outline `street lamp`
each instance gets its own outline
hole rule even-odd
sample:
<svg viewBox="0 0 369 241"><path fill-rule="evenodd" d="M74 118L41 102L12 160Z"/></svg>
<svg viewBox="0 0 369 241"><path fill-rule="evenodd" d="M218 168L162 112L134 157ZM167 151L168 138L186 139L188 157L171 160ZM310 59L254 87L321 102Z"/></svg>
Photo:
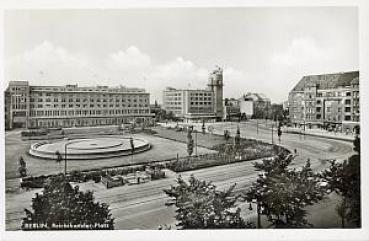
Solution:
<svg viewBox="0 0 369 241"><path fill-rule="evenodd" d="M64 174L66 177L67 169L67 147L70 143L71 145L71 142L68 142L68 138L64 138L64 139L66 142L64 146L64 159L65 165L64 170Z"/></svg>
<svg viewBox="0 0 369 241"><path fill-rule="evenodd" d="M247 208L251 211L253 210L252 205L252 203L256 205L257 217L257 228L260 229L261 227L261 208L257 199L252 199L249 203L249 208Z"/></svg>

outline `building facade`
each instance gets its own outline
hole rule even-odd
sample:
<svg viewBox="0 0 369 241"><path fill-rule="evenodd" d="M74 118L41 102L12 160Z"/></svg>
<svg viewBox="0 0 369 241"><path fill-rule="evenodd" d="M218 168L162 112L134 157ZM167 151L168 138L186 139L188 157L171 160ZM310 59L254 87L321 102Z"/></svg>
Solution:
<svg viewBox="0 0 369 241"><path fill-rule="evenodd" d="M296 85L289 94L289 114L291 122L295 125L303 125L323 127L343 131L352 131L354 126L358 125L360 120L359 95L359 71L353 71L351 72L346 72L330 74L304 76Z"/></svg>
<svg viewBox="0 0 369 241"><path fill-rule="evenodd" d="M8 87L5 92L5 107L6 111L5 116L6 128L11 129L15 127L32 128L50 128L113 125L127 123L142 123L150 120L153 116L150 112L150 95L143 89L136 88L100 86L92 87L78 87L77 85L55 86L30 86L27 81L10 81Z"/></svg>
<svg viewBox="0 0 369 241"><path fill-rule="evenodd" d="M223 74L222 69L218 67L218 68L209 74L209 80L207 89L176 89L168 86L163 92L163 109L168 112L172 112L177 117L187 122L202 122L203 120L208 121L218 121L222 120L223 116Z"/></svg>
<svg viewBox="0 0 369 241"><path fill-rule="evenodd" d="M223 106L223 70L219 67L216 68L216 69L212 71L209 75L208 82L208 90L212 92L214 96L213 101L213 106L215 116L217 121L221 121L223 117L223 111L224 113Z"/></svg>
<svg viewBox="0 0 369 241"><path fill-rule="evenodd" d="M167 88L163 92L163 107L167 112L171 112L177 117L182 119L187 122L197 122L203 120L210 121L215 119L216 117L214 110L214 92L207 90L189 90L187 89L183 90L179 90L172 88Z"/></svg>
<svg viewBox="0 0 369 241"><path fill-rule="evenodd" d="M245 113L248 117L255 118L269 118L271 111L271 100L264 95L260 93L253 93L249 92L245 94L239 99L241 109L241 113Z"/></svg>
<svg viewBox="0 0 369 241"><path fill-rule="evenodd" d="M224 101L223 105L224 111L223 120L226 121L231 121L235 119L238 120L240 120L241 116L241 110L240 101L236 99L232 98L228 99L227 97Z"/></svg>

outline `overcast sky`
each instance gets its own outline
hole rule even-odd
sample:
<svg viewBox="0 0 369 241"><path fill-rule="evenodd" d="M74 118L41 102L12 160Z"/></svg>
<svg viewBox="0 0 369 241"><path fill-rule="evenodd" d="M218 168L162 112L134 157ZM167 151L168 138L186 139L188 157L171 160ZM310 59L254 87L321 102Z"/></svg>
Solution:
<svg viewBox="0 0 369 241"><path fill-rule="evenodd" d="M260 92L271 98L273 102L278 103L287 99L288 93L303 75L358 70L358 28L357 9L350 7L306 7L304 8L205 8L93 10L13 10L5 12L5 36L4 40L5 54L5 80L29 80L32 85L60 85L76 83L81 86L99 85L143 87L151 93L151 102L157 100L161 102L161 91L167 86L179 88L205 88L208 72L218 65L224 68L224 97L238 97L247 92Z"/></svg>

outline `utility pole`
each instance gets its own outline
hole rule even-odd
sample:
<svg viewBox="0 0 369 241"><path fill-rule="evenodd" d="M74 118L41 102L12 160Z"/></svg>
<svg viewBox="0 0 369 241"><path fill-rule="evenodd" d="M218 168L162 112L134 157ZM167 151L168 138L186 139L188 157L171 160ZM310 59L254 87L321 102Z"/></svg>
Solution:
<svg viewBox="0 0 369 241"><path fill-rule="evenodd" d="M258 118L257 121L257 134L259 134L258 127Z"/></svg>

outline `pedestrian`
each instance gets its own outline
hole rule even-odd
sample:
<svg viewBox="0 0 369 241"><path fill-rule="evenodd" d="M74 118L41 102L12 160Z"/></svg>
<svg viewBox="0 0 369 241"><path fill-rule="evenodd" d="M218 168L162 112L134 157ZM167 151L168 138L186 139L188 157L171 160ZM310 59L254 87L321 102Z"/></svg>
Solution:
<svg viewBox="0 0 369 241"><path fill-rule="evenodd" d="M297 153L297 149L295 147L294 152L296 155Z"/></svg>

